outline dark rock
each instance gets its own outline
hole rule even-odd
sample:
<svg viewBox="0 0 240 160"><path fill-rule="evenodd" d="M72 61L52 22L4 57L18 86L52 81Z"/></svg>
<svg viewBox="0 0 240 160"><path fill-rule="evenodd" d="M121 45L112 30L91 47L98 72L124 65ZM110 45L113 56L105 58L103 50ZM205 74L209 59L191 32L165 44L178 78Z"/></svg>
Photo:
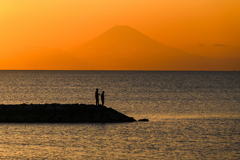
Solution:
<svg viewBox="0 0 240 160"><path fill-rule="evenodd" d="M146 122L150 120L146 119L140 119L137 121L145 121Z"/></svg>
<svg viewBox="0 0 240 160"><path fill-rule="evenodd" d="M1 105L0 122L24 123L37 123L35 122L42 123L81 123L85 122L90 123L101 123L132 122L137 121L133 118L125 115L111 108L106 107L102 106L79 104L61 104L54 103L50 104L34 104L26 105L28 104L14 105Z"/></svg>

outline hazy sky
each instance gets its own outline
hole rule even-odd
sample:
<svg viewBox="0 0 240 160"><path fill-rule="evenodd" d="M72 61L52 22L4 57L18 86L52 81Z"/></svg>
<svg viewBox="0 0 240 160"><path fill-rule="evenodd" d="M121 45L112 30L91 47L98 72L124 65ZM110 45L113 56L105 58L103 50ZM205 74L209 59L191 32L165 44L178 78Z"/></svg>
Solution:
<svg viewBox="0 0 240 160"><path fill-rule="evenodd" d="M41 0L37 1L29 0L0 0L0 57L11 56L25 51L26 49L34 47L42 47L57 48L65 50L78 46L88 41L116 25L128 25L136 29L163 44L181 49L193 54L216 57L218 56L223 57L240 57L240 0L144 0L132 0L130 1L124 0Z"/></svg>

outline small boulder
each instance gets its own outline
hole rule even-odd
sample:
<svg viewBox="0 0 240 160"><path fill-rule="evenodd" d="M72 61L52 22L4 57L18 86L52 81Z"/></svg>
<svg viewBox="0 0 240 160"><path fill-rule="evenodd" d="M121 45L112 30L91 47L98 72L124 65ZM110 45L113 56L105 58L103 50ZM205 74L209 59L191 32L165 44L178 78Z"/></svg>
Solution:
<svg viewBox="0 0 240 160"><path fill-rule="evenodd" d="M148 119L140 119L137 121L145 121L146 122L150 120Z"/></svg>

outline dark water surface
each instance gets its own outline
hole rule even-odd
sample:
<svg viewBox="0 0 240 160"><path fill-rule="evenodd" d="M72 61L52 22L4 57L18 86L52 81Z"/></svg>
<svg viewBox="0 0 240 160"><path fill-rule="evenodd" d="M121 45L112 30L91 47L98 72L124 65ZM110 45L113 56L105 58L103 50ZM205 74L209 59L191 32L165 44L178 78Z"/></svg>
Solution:
<svg viewBox="0 0 240 160"><path fill-rule="evenodd" d="M123 71L0 71L0 104L45 103L74 103L95 104L94 95L96 87L105 92L105 102L106 106L111 107L121 112L137 119L142 118L147 118L151 121L147 123L142 122L132 123L108 124L0 124L0 158L5 159L12 159L17 158L28 159L44 158L53 159L127 159L240 159L240 72L140 72L131 71L127 72Z"/></svg>

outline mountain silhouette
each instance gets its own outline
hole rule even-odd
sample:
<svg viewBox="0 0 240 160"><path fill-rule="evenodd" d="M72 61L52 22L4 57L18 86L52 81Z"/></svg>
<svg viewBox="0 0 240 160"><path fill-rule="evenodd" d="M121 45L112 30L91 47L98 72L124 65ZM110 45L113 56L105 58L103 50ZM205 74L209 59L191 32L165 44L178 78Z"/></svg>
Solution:
<svg viewBox="0 0 240 160"><path fill-rule="evenodd" d="M83 63L92 60L92 62L83 64L84 67L99 70L97 69L103 70L107 69L118 70L226 70L226 65L230 70L236 66L237 62L220 60L216 59L203 57L189 54L175 48L166 46L156 41L136 30L128 26L122 25L117 25L90 41L84 44L72 51L74 55L79 57ZM237 68L240 68L239 64Z"/></svg>
<svg viewBox="0 0 240 160"><path fill-rule="evenodd" d="M117 25L88 42L74 49L64 52L57 49L47 49L47 48L25 51L25 53L7 59L0 58L0 69L31 69L42 70L40 69L53 70L240 70L240 60L236 58L234 59L220 59L208 58L190 54L175 48L166 46L136 30L126 25Z"/></svg>

